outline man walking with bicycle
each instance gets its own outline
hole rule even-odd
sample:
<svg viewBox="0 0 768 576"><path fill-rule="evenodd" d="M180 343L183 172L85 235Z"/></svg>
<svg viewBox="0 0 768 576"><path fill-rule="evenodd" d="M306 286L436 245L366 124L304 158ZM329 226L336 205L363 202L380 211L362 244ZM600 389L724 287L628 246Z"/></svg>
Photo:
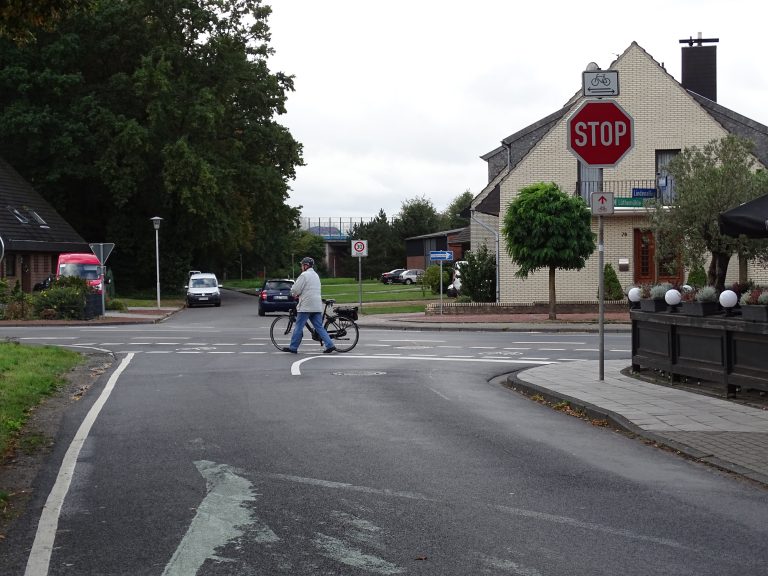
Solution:
<svg viewBox="0 0 768 576"><path fill-rule="evenodd" d="M301 260L302 271L291 289L291 294L300 298L297 307L297 316L289 347L284 347L282 351L296 354L302 340L305 323L309 320L325 346L324 353L331 353L337 350L322 324L322 315L324 308L321 296L321 281L314 268L314 260L310 257L306 257Z"/></svg>

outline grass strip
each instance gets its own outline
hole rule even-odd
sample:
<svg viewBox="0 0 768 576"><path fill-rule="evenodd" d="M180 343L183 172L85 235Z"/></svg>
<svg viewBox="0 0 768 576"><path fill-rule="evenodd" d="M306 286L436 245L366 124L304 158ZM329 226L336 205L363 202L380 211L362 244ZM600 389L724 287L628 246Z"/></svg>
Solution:
<svg viewBox="0 0 768 576"><path fill-rule="evenodd" d="M0 457L5 457L12 448L17 437L29 417L30 411L46 396L51 394L65 382L64 375L81 361L80 355L65 349L50 346L42 347L25 346L12 342L0 342Z"/></svg>

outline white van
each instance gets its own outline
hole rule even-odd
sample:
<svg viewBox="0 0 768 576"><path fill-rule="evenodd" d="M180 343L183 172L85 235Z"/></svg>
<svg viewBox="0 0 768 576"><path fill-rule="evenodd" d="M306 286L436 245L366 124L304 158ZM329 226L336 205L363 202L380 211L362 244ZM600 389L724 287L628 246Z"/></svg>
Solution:
<svg viewBox="0 0 768 576"><path fill-rule="evenodd" d="M195 305L213 305L217 307L221 306L221 300L220 285L215 275L211 273L194 273L190 275L186 289L186 297L187 307L191 308Z"/></svg>

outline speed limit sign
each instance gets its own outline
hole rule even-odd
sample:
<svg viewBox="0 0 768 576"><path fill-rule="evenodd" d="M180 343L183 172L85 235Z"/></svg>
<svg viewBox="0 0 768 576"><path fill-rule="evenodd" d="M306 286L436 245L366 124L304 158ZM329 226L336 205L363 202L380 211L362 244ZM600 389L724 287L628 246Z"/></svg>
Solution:
<svg viewBox="0 0 768 576"><path fill-rule="evenodd" d="M368 244L367 240L352 240L351 246L352 252L352 257L368 257Z"/></svg>

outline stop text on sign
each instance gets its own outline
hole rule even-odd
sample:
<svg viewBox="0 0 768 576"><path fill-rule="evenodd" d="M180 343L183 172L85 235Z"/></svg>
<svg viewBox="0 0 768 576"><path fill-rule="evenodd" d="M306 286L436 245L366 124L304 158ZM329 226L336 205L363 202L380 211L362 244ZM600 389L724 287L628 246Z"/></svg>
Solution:
<svg viewBox="0 0 768 576"><path fill-rule="evenodd" d="M622 121L608 122L610 121L592 121L588 122L577 122L574 126L574 130L576 137L573 145L582 147L587 146L621 146L623 137L627 136L628 130L627 123Z"/></svg>
<svg viewBox="0 0 768 576"><path fill-rule="evenodd" d="M597 167L613 167L632 149L634 140L633 119L622 107L612 100L585 100L567 120L568 148L584 164Z"/></svg>

